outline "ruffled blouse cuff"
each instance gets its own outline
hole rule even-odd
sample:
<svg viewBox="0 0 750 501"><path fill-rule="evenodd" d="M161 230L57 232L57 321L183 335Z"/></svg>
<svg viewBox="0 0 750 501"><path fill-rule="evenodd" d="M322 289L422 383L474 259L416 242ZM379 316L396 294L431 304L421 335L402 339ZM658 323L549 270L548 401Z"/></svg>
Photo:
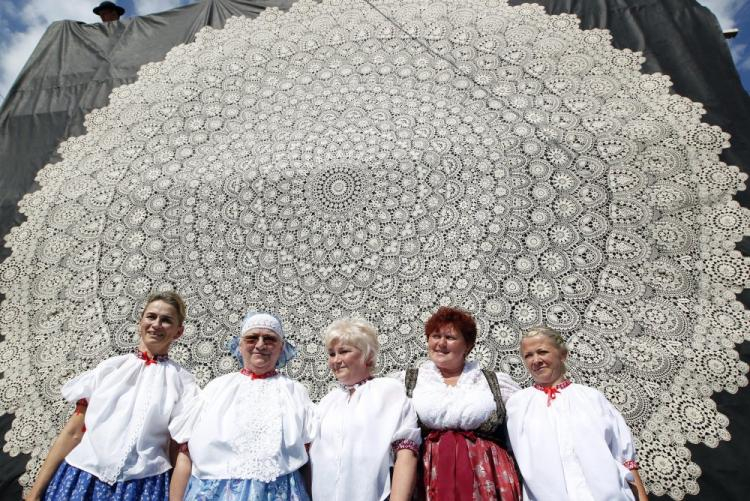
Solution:
<svg viewBox="0 0 750 501"><path fill-rule="evenodd" d="M623 462L623 465L629 470L635 470L639 469L638 461L634 460L627 460Z"/></svg>
<svg viewBox="0 0 750 501"><path fill-rule="evenodd" d="M414 441L406 439L398 440L392 443L392 448L394 455L400 450L405 449L411 450L415 455L419 455L419 444Z"/></svg>

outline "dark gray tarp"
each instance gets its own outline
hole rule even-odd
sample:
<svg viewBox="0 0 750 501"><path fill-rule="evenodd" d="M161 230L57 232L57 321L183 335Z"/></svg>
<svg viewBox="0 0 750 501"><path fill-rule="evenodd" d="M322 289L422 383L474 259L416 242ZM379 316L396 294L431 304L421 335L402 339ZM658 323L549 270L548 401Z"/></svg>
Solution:
<svg viewBox="0 0 750 501"><path fill-rule="evenodd" d="M198 3L152 15L128 18L118 22L89 24L72 21L59 21L50 25L10 90L0 113L0 236L20 222L16 206L21 197L31 189L37 171L52 159L56 147L64 138L84 134L83 119L88 112L106 105L112 88L136 81L138 68L147 63L161 60L172 47L192 41L196 33L206 26L221 28L230 16L254 17L267 7L288 8L292 0L205 0Z"/></svg>
<svg viewBox="0 0 750 501"><path fill-rule="evenodd" d="M287 9L293 0L204 0L197 3L151 15L124 19L118 22L89 24L73 21L60 21L50 25L9 91L0 111L0 236L4 237L10 229L23 221L16 207L23 195L35 189L34 177L44 165L55 161L54 155L57 146L64 138L84 134L84 117L90 111L107 105L109 95L113 88L136 81L138 69L144 64L162 60L172 47L193 41L196 33L205 27L221 28L230 16L254 17L268 7ZM21 490L17 480L24 471L28 456L11 457L0 451L0 501L21 500ZM12 415L1 415L0 420L0 437L10 429ZM7 256L8 249L1 248L0 260Z"/></svg>
<svg viewBox="0 0 750 501"><path fill-rule="evenodd" d="M0 236L21 221L15 205L24 194L34 189L33 181L37 171L52 158L56 146L62 139L84 133L83 118L88 111L107 105L108 93L115 87L135 80L137 69L145 63L162 59L170 47L191 41L197 31L206 26L220 28L228 17L234 15L254 16L267 6L287 7L292 1L205 0L199 3L162 13L108 24L86 24L67 21L51 25L8 95L0 114ZM661 72L671 77L675 92L703 103L707 111L704 121L717 125L732 135L732 147L723 153L722 159L746 172L750 172L750 96L744 91L715 17L694 0L509 0L510 4L535 3L543 5L550 14L573 13L580 16L582 28L606 28L611 30L615 47L642 51L646 57L644 72ZM700 445L691 447L694 459L704 472L699 480L700 494L686 499L707 500L744 500L750 490L750 475L744 474L744 466L750 463L750 390L744 387L737 395L719 394L714 396L720 411L729 417L732 441L713 449ZM0 453L0 499L15 500L20 498L20 489L15 479L24 471L25 457L10 458ZM743 360L750 363L750 342L738 347ZM4 434L10 427L10 416L1 416L0 433ZM739 198L743 205L750 206L750 193L740 193Z"/></svg>

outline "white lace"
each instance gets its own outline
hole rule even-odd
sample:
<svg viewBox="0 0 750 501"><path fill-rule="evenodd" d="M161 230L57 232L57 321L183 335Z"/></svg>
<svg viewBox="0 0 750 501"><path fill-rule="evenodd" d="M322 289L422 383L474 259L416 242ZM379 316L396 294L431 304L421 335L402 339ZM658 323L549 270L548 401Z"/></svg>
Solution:
<svg viewBox="0 0 750 501"><path fill-rule="evenodd" d="M576 380L601 389L623 413L637 437L642 469L650 491L678 498L698 492L699 467L691 462L685 442L716 444L729 438L726 418L718 413L709 395L746 384L746 368L733 348L750 334L750 319L734 295L750 281L750 263L732 248L750 229L748 212L731 199L747 178L717 158L729 139L719 128L702 123L703 106L671 93L667 76L640 74L642 54L612 48L607 30L581 31L573 15L548 16L537 4L510 7L500 0L427 1L399 0L375 2L400 28L362 1L299 1L286 14L271 8L254 20L232 18L223 30L204 29L193 43L175 47L163 62L144 65L136 83L113 90L109 105L86 116L87 135L66 140L58 149L62 160L38 173L39 190L25 197L19 207L28 219L7 237L13 253L0 267L0 291L7 296L0 309L1 408L16 415L3 450L33 455L22 484L30 483L63 416L68 414L57 392L64 379L132 346L133 323L148 292L176 287L189 303L188 329L170 356L192 370L201 383L236 368L225 346L248 306L280 314L300 354L286 369L320 399L330 383L318 331L334 319L354 312L379 325L382 349L377 363L383 372L401 369L424 356L423 321L441 303L470 308L481 324L475 358L482 364L529 382L517 350L521 330L542 322L562 331L571 344L570 372Z"/></svg>
<svg viewBox="0 0 750 501"><path fill-rule="evenodd" d="M479 427L490 415L497 408L494 399L484 376L476 362L468 362L454 387L445 384L443 377L433 363L428 361L420 366L418 381L413 391L412 403L421 421L430 429L454 429L473 430Z"/></svg>
<svg viewBox="0 0 750 501"><path fill-rule="evenodd" d="M230 445L234 453L228 468L232 478L254 479L266 482L274 481L280 474L280 468L276 457L282 441L282 431L281 404L277 387L268 380L252 380L248 379L242 383L243 389L237 392L237 401L234 421L237 425L237 432L234 439Z"/></svg>

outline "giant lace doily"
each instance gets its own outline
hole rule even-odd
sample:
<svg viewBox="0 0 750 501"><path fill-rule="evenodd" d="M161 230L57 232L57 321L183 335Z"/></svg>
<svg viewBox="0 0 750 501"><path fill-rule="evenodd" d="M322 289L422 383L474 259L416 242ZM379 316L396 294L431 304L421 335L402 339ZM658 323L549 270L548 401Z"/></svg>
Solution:
<svg viewBox="0 0 750 501"><path fill-rule="evenodd" d="M480 322L478 361L528 382L517 349L521 329L544 322L563 332L572 349L571 372L576 380L598 387L623 413L633 428L648 489L677 498L696 491L699 472L684 444L728 440L727 423L709 396L744 385L747 368L733 348L750 332L750 319L734 295L749 282L750 264L733 247L750 230L750 216L731 199L747 177L717 159L729 136L700 121L702 106L670 93L667 76L640 74L641 54L612 48L607 30L582 31L573 15L549 16L537 5L510 7L500 0L362 2L302 0L286 14L271 8L254 20L233 18L223 30L204 29L194 43L173 48L164 62L143 66L136 83L114 89L108 106L86 117L87 135L66 140L58 149L63 160L39 172L40 190L25 197L19 207L29 220L10 233L11 257L0 267L0 285L7 298L0 309L1 406L16 417L4 448L9 454L32 453L24 484L28 485L69 411L57 389L69 377L133 346L135 321L145 296L154 289L177 288L189 303L188 329L171 356L191 369L202 382L236 367L225 347L248 307L274 311L283 318L300 355L287 368L320 399L331 380L318 332L333 319L356 312L380 327L382 350L378 362L382 372L398 369L424 356L423 321L438 305L452 303L473 310Z"/></svg>

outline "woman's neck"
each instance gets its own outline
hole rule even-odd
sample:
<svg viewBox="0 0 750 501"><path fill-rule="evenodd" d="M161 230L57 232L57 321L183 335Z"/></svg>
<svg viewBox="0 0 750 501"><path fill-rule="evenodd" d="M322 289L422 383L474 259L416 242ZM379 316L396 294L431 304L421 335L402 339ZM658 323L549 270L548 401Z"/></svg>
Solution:
<svg viewBox="0 0 750 501"><path fill-rule="evenodd" d="M464 368L464 364L459 367L442 367L436 366L438 369L441 375L447 384L455 383L461 375Z"/></svg>
<svg viewBox="0 0 750 501"><path fill-rule="evenodd" d="M558 378L553 382L549 383L541 383L535 382L538 386L545 387L554 387L562 383L568 379L564 373L563 375Z"/></svg>
<svg viewBox="0 0 750 501"><path fill-rule="evenodd" d="M160 350L164 352L163 353L161 352L157 353L156 350L153 350L146 346L145 343L141 342L142 343L139 343L138 349L142 352L146 354L151 358L155 358L157 356L164 356L168 354L168 349Z"/></svg>

